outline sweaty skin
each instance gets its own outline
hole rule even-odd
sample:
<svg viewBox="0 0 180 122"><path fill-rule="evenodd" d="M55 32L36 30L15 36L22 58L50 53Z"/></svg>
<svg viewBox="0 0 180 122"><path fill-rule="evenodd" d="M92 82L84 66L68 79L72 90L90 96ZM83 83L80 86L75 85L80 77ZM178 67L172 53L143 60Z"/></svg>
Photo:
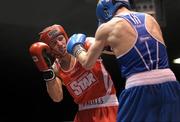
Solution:
<svg viewBox="0 0 180 122"><path fill-rule="evenodd" d="M95 36L95 41L93 45L94 46L91 46L87 52L84 51L77 56L78 61L82 64L82 66L86 68L86 69L90 69L95 63L95 62L102 52L104 47L108 45L112 47L113 52L116 57L122 55L127 52L132 48L135 43L137 36L136 38L136 33L134 29L128 22L123 19L116 18L112 18L111 20L106 23L102 24L97 30ZM146 26L149 33L151 33L153 37L154 37L158 40L165 45L164 42L163 36L159 26L153 17L147 14L146 15ZM118 10L116 13L116 15L124 15L128 13L130 13L130 11L124 7L123 8ZM153 29L156 28L158 29Z"/></svg>

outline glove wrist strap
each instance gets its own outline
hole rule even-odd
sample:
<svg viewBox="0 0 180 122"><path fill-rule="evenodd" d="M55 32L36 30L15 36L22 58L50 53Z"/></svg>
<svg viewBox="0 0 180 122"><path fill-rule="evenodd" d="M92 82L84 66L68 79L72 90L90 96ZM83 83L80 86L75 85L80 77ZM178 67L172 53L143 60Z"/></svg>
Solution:
<svg viewBox="0 0 180 122"><path fill-rule="evenodd" d="M56 76L53 70L54 69L49 69L42 71L43 75L43 79L47 82L52 80L55 79Z"/></svg>
<svg viewBox="0 0 180 122"><path fill-rule="evenodd" d="M79 44L75 46L73 52L73 54L75 57L79 55L82 51L87 51Z"/></svg>

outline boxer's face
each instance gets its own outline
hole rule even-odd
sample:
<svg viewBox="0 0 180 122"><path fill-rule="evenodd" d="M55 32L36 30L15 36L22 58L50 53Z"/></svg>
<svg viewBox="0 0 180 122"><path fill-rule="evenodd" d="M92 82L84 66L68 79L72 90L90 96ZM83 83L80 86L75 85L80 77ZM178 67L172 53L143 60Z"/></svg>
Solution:
<svg viewBox="0 0 180 122"><path fill-rule="evenodd" d="M62 56L61 57L66 55L67 51L66 50L66 40L64 36L62 35L57 36L55 39L54 39L50 41L49 45L52 50L53 53L58 56Z"/></svg>

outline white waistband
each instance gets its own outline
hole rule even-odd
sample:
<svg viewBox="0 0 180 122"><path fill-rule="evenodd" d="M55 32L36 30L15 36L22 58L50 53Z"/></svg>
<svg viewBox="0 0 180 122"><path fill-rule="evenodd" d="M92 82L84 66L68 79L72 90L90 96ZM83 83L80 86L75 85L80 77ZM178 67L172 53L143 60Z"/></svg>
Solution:
<svg viewBox="0 0 180 122"><path fill-rule="evenodd" d="M83 110L88 109L101 107L114 106L118 106L119 103L118 102L116 95L105 95L107 96L100 97L93 100L91 100L85 103L81 104L79 104L79 110Z"/></svg>
<svg viewBox="0 0 180 122"><path fill-rule="evenodd" d="M127 79L125 87L127 89L135 86L148 85L153 84L157 84L166 82L171 81L176 81L176 78L173 72L168 68L166 69L161 69L153 70L141 73L140 73L133 75Z"/></svg>

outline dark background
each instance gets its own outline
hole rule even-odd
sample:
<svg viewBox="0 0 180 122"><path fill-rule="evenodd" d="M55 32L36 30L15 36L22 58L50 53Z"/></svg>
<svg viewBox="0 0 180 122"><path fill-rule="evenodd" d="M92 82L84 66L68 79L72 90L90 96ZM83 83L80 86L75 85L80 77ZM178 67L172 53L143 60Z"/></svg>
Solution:
<svg viewBox="0 0 180 122"><path fill-rule="evenodd" d="M59 24L63 25L69 36L74 33L83 32L89 36L93 36L97 27L97 23L95 14L96 0L53 0L49 1L41 0L7 0L0 2L0 36L1 68L1 77L0 81L1 92L0 121L3 120L2 122L10 120L25 121L25 122L30 121L34 122L37 121L47 121L51 122L62 121L69 121L73 120L77 107L65 89L64 100L60 103L54 103L47 94L45 84L40 74L34 64L28 52L30 45L38 40L38 33L45 27L54 24ZM175 58L180 57L180 42L179 38L180 28L180 0L173 0L173 2L169 0L165 0L165 26L161 27L164 34L164 38L166 43L171 67L178 79L180 79L180 65L176 65L171 62ZM105 65L112 76L119 91L123 88L123 80L116 72L117 68L113 56L103 56Z"/></svg>

